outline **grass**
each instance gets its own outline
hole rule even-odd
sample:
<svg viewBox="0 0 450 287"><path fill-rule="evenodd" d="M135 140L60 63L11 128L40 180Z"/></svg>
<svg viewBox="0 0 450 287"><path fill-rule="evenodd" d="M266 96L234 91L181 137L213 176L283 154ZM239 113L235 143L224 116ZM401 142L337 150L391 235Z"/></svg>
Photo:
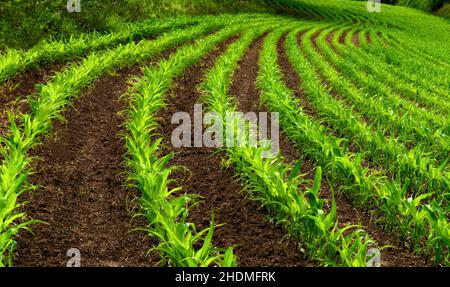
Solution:
<svg viewBox="0 0 450 287"><path fill-rule="evenodd" d="M398 0L397 4L400 5L409 7L417 9L428 12L431 12L436 10L444 5L445 0Z"/></svg>
<svg viewBox="0 0 450 287"><path fill-rule="evenodd" d="M2 17L0 21L0 51L9 48L19 49L23 48L28 49L43 40L61 39L68 39L74 36L79 36L85 33L95 31L104 34L116 31L120 31L125 23L145 21L151 18L158 18L166 16L218 14L223 13L254 12L266 12L270 10L258 1L254 0L242 0L238 1L230 0L132 0L117 1L109 0L99 1L81 0L81 13L68 13L66 9L67 0L44 0L40 1L0 1L0 13Z"/></svg>

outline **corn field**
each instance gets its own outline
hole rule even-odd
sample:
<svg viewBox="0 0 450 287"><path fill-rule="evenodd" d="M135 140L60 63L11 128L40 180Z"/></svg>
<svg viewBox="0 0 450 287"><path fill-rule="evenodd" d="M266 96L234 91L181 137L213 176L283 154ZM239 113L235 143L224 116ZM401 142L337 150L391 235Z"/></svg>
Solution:
<svg viewBox="0 0 450 287"><path fill-rule="evenodd" d="M82 266L160 266L185 267L288 266L366 267L372 258L371 250L380 250L381 266L450 266L450 230L450 116L450 26L447 20L405 7L382 5L380 13L368 13L366 1L327 0L267 0L278 13L249 13L157 18L127 25L113 33L88 33L65 40L45 40L29 50L8 49L0 55L0 266L65 266L69 248L80 249ZM174 125L170 116L179 111L191 114L195 103L224 118L228 112L275 112L279 114L280 151L275 158L265 158L263 147L247 145L214 148L174 147L170 140ZM245 133L233 123L220 126L226 132Z"/></svg>

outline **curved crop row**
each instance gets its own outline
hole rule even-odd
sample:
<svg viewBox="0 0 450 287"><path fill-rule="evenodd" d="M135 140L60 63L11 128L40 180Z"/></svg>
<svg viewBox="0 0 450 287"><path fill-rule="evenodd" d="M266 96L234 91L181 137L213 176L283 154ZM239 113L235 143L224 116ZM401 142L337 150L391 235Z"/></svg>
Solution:
<svg viewBox="0 0 450 287"><path fill-rule="evenodd" d="M366 168L361 165L362 159L362 154L349 154L340 145L341 141L325 134L323 127L304 113L298 100L293 97L292 92L282 82L282 77L277 65L276 46L279 38L272 38L265 48L267 52L274 54L270 63L266 66L271 75L267 77L265 85L261 87L263 91L263 98L272 110L280 113L280 120L281 126L302 151L318 164L324 167L324 171L334 186L352 199L355 205L368 210L372 207L379 213L386 229L400 233L404 243L410 242L418 253L424 253L434 257L435 262L449 264L449 235L450 225L447 220L446 212L436 204L421 205L422 200L429 195L424 195L416 197L406 197L407 185L401 186ZM286 45L290 59L298 72L314 73L302 63L303 59L298 55L297 38L298 29L288 35ZM315 85L308 81L304 83L307 92L318 93Z"/></svg>
<svg viewBox="0 0 450 287"><path fill-rule="evenodd" d="M145 230L152 236L159 240L159 244L156 248L168 262L170 266L185 267L193 267L214 265L223 266L235 266L236 262L231 248L227 249L224 254L211 246L214 227L213 218L209 229L197 232L194 224L186 221L190 206L195 205L195 195L177 195L182 188L168 189L170 175L173 169L165 166L173 158L173 154L162 156L160 148L162 139L153 140L152 135L158 126L156 115L158 110L162 109L166 105L165 94L170 87L175 77L180 76L185 69L201 60L202 56L212 50L215 45L238 32L235 28L224 30L207 38L199 40L193 45L187 46L182 48L166 60L161 61L158 66L145 69L144 74L134 85L134 92L131 96L130 107L128 111L127 132L125 140L128 153L127 164L130 168L128 179L141 193L141 201L142 211L148 221L148 226ZM204 240L201 248L195 247L199 240Z"/></svg>
<svg viewBox="0 0 450 287"><path fill-rule="evenodd" d="M171 30L184 27L190 25L198 24L198 19L182 18L176 18L172 20L169 19L148 21L143 23L129 25L119 31L104 35L95 33L91 34L83 35L77 38L72 38L67 41L55 41L51 42L45 41L27 51L9 50L0 57L0 83L15 75L31 68L37 67L43 64L55 62L61 60L66 61L82 55L90 51L96 51L116 45L127 42L136 37L146 37L159 34Z"/></svg>
<svg viewBox="0 0 450 287"><path fill-rule="evenodd" d="M132 43L101 54L93 54L88 57L79 65L75 66L56 75L50 83L41 87L36 100L31 103L31 113L22 115L19 119L16 115L10 114L10 130L1 139L2 144L0 151L3 158L0 168L0 220L0 252L0 263L3 265L12 263L10 259L15 244L13 237L22 229L33 222L17 223L26 219L24 214L18 211L20 205L17 201L18 196L26 191L36 188L27 183L27 178L30 172L29 166L31 159L28 155L28 151L39 144L39 138L51 129L53 120L61 118L60 114L69 103L71 98L76 96L82 89L103 75L117 68L133 64L151 57L163 51L187 41L192 40L219 27L219 23L210 23L179 32L168 33L153 41L146 41L138 44ZM20 127L15 122L21 122Z"/></svg>
<svg viewBox="0 0 450 287"><path fill-rule="evenodd" d="M429 63L423 61L418 57L409 51L397 48L393 43L387 39L386 33L382 30L376 32L377 36L375 44L370 47L374 48L369 50L371 54L395 69L397 68L396 74L403 75L403 77L410 78L411 84L419 84L424 87L430 92L436 94L436 96L447 96L448 93L440 88L448 85L448 77L445 76L449 73L446 70ZM406 69L401 71L399 67Z"/></svg>
<svg viewBox="0 0 450 287"><path fill-rule="evenodd" d="M375 22L379 20L368 13L361 13L362 11L366 11L366 3L360 4L362 3L352 3L352 1L337 1L315 0L279 0L277 1L269 0L264 1L278 10L285 12L295 12L295 13L307 16L326 20L341 21L371 21Z"/></svg>
<svg viewBox="0 0 450 287"><path fill-rule="evenodd" d="M327 266L366 266L368 247L374 243L367 234L356 226L347 226L343 228L338 228L335 202L333 202L332 210L328 214L323 210L324 201L319 196L321 173L321 167L317 168L316 176L312 187L303 191L300 186L304 183L303 175L297 175L300 162L294 168L284 163L281 156L267 159L263 157L267 147L250 147L246 141L249 132L245 129L240 128L240 123L243 119L238 117L229 122L223 123L224 134L229 133L232 129L236 139L244 139L244 143L235 142L235 147L225 147L229 162L233 165L254 199L260 201L269 211L277 223L283 224L293 238L300 241L303 248L309 257L318 261ZM216 66L209 72L205 81L202 86L209 109L219 117L226 118L226 112L236 112L235 102L229 97L229 88L233 74L239 60L256 37L261 35L262 31L253 31L246 34L241 40L230 46L228 50L217 62ZM266 60L263 54L261 66L265 70ZM259 82L265 82L265 78L260 78Z"/></svg>
<svg viewBox="0 0 450 287"><path fill-rule="evenodd" d="M222 21L227 22L233 19L231 15L223 15L221 16L206 16L154 19L139 23L135 23L126 25L119 30L105 35L97 33L86 34L76 38L71 38L66 41L44 41L27 51L13 50L7 50L4 55L0 55L0 84L9 78L13 76L29 69L38 67L42 65L59 61L66 61L83 55L87 53L115 47L121 44L125 44L134 39L141 39L147 37L156 36L163 33L204 23ZM244 14L237 17L241 19L246 19L254 21L261 18L261 15L255 14Z"/></svg>
<svg viewBox="0 0 450 287"><path fill-rule="evenodd" d="M372 55L363 52L359 49L345 47L338 45L337 37L331 40L331 45L333 45L333 51L337 51L342 55L338 56L332 52L330 47L324 43L323 37L319 37L318 42L320 52L326 60L328 60L340 73L345 75L352 79L365 92L375 92L387 100L383 105L390 105L394 107L393 113L404 114L410 115L410 121L419 121L428 127L436 127L444 129L448 129L449 121L446 117L421 108L417 107L417 103L422 103L424 100L432 98L430 94L412 95L414 102L403 99L407 93L398 93L394 92L394 88L381 84L380 79L388 83L396 81L395 86L399 86L398 80L393 80L397 75L377 67L378 63L373 63ZM440 107L437 109L442 109L445 114L448 110L445 101L438 99L433 103Z"/></svg>
<svg viewBox="0 0 450 287"><path fill-rule="evenodd" d="M412 143L415 147L419 144L424 144L422 150L437 154L437 158L445 160L450 149L446 134L450 131L450 122L446 118L425 112L412 103L394 94L391 90L369 74L362 72L347 58L338 58L325 42L326 33L321 33L317 39L313 39L314 50L309 41L305 41L305 51L310 59L335 89L360 111L377 125L375 129L396 135L403 143ZM354 79L350 82L347 78ZM356 87L354 83L359 83Z"/></svg>
<svg viewBox="0 0 450 287"><path fill-rule="evenodd" d="M375 40L369 45L362 45L361 49L353 49L341 46L334 40L332 44L340 56L346 59L351 59L353 66L357 67L359 71L364 71L374 79L375 76L378 84L377 89L384 89L380 86L380 81L388 84L386 88L390 87L400 95L421 105L427 107L427 112L433 113L437 112L445 115L450 110L450 104L435 93L445 93L441 86L436 85L430 86L436 82L425 81L421 76L417 74L416 63L408 62L408 65L390 64L387 62L398 62L401 57L395 49L385 47L378 43L378 37L370 37ZM372 31L367 30L368 33Z"/></svg>
<svg viewBox="0 0 450 287"><path fill-rule="evenodd" d="M411 42L401 42L392 35L392 32L388 33L385 31L380 31L380 34L385 42L397 50L399 54L403 54L411 60L412 58L414 61L423 65L429 70L436 73L434 83L443 81L448 83L448 77L446 80L445 75L448 74L449 64L440 60L437 60L430 55L426 53L418 51ZM435 44L431 42L429 47L429 51L432 51L434 47L431 45ZM421 41L417 41L416 45L417 44L425 40ZM401 35L400 33L395 35Z"/></svg>
<svg viewBox="0 0 450 287"><path fill-rule="evenodd" d="M350 90L344 79L338 77L329 66L323 65L314 53L309 39L315 34L315 30L310 30L304 36L301 44L307 55L300 51L296 52L292 49L288 49L288 54L293 62L294 67L304 81L307 96L323 120L329 123L341 133L349 137L350 142L357 144L364 152L366 157L376 165L381 165L403 183L409 179L415 194L419 194L429 191L435 191L438 196L447 197L446 192L450 184L450 180L445 173L446 163L438 167L434 167L434 161L431 157L423 155L420 144L409 150L391 135L388 139L384 136L383 132L388 124L381 119L372 125L366 124L362 116L347 107L339 100L331 96L327 91L316 74L316 69L305 59L310 59L326 77L329 82L346 98L352 97L352 103L363 108L365 115L377 118L382 114L389 112L378 108L382 104L365 105L371 102L371 98L363 97L355 90ZM370 109L376 109L372 114Z"/></svg>
<svg viewBox="0 0 450 287"><path fill-rule="evenodd" d="M389 43L397 48L402 51L416 58L420 61L442 71L448 70L450 67L449 61L449 57L446 52L446 47L441 45L437 45L434 43L428 43L424 47L424 39L420 39L420 42L416 35L412 35L406 38L403 34L393 32L395 33L384 33ZM447 40L444 36L443 41ZM446 20L440 19L444 21Z"/></svg>

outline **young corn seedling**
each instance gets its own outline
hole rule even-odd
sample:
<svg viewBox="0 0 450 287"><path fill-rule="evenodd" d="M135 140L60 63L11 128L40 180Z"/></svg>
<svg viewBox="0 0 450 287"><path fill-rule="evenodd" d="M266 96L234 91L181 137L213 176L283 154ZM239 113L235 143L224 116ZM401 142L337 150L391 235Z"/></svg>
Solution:
<svg viewBox="0 0 450 287"><path fill-rule="evenodd" d="M349 231L355 227L353 225L342 230L337 227L335 207L330 214L325 214L322 208L323 203L318 196L322 176L320 166L317 171L313 187L303 192L300 187L304 182L303 176L297 174L299 169L298 165L292 169L284 163L281 157L266 159L263 155L267 146L252 147L246 140L251 132L248 128L241 129L240 119L236 118L224 125L225 134L231 128L236 136L234 146L225 148L226 153L238 174L247 187L252 199L260 201L267 209L276 223L281 224L290 232L291 236L303 244L309 257L317 260L327 266L366 266L366 248L374 242L362 231ZM218 61L215 67L211 70L202 86L205 96L205 101L208 105L210 110L224 117L226 112L235 112L235 105L228 95L228 88L238 61L254 39L263 32L248 32L240 41L232 45Z"/></svg>
<svg viewBox="0 0 450 287"><path fill-rule="evenodd" d="M215 226L213 215L209 229L197 231L194 224L187 222L189 209L196 203L195 196L189 195L177 196L181 188L168 190L169 180L172 169L165 167L174 154L159 156L161 139L153 140L151 135L157 126L155 113L166 105L165 94L170 87L175 77L182 74L185 69L201 60L202 56L213 49L215 45L238 32L235 28L223 30L204 39L199 40L193 45L184 47L168 58L160 63L158 67L150 67L145 70L144 75L134 86L135 91L131 96L127 127L128 133L125 138L129 156L126 162L130 168L129 180L142 192L141 202L142 212L147 218L149 224L146 230L152 236L158 238L159 244L153 250L158 250L171 266L187 267L204 266L236 266L236 261L231 248L224 250L213 247L211 243ZM197 250L195 246L202 241L202 246Z"/></svg>
<svg viewBox="0 0 450 287"><path fill-rule="evenodd" d="M179 32L168 33L152 41L145 41L138 44L130 43L111 51L90 55L80 64L58 73L49 83L40 87L37 98L30 100L31 112L23 115L10 115L9 120L10 128L2 137L0 151L3 158L0 168L0 212L2 223L0 234L1 242L0 251L5 252L0 254L4 265L11 264L11 253L15 244L12 237L35 221L24 221L25 215L17 211L20 205L17 201L18 196L33 188L27 182L27 178L30 172L29 167L31 159L27 153L39 143L40 137L51 130L53 120L62 119L61 112L82 89L104 74L120 67L139 62L167 49L219 28L222 24L218 21L206 24Z"/></svg>

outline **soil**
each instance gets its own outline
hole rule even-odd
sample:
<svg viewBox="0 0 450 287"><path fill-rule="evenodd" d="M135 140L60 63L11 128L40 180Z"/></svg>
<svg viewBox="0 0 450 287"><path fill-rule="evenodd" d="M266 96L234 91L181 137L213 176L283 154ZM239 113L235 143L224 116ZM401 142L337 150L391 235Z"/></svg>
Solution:
<svg viewBox="0 0 450 287"><path fill-rule="evenodd" d="M241 62L239 67L234 76L233 83L230 90L230 94L236 98L238 106L238 110L242 112L268 112L260 103L260 92L256 86L257 77L259 71L258 67L259 55L264 38L264 36L256 41L249 50L247 54ZM285 135L281 133L279 141L280 151L284 158L288 158L291 162L295 162L300 158L291 143ZM312 266L316 264L303 257L303 259L306 263L306 266ZM296 245L297 243L291 241L290 245ZM287 233L283 229L281 233Z"/></svg>
<svg viewBox="0 0 450 287"><path fill-rule="evenodd" d="M259 62L259 52L261 48L263 37L262 39L257 40L253 46L257 46L257 49L252 47L247 55L242 62L234 77L233 85L231 87L231 95L235 97L237 101L239 111L244 112L268 112L268 110L260 104L260 95L261 93L256 86L256 81L258 73L258 65L254 65ZM294 146L287 136L280 131L279 140L279 144L280 152L287 163L295 164L301 158ZM313 266L317 264L316 262L308 262L306 266ZM242 86L243 79L246 84ZM287 233L284 230L280 232ZM291 242L292 245L297 243ZM303 260L308 261L305 257ZM294 77L294 74L289 75ZM282 37L285 38L286 34Z"/></svg>
<svg viewBox="0 0 450 287"><path fill-rule="evenodd" d="M167 152L177 152L171 164L185 167L189 172L177 171L173 176L177 181L177 185L183 185L183 193L197 194L203 197L201 203L190 210L190 219L199 229L209 227L212 209L213 210L216 224L224 224L216 229L213 242L214 246L223 248L235 245L235 253L238 258L238 265L243 267L250 266L254 267L263 266L306 266L310 263L303 259L296 245L289 242L285 237L282 229L268 222L265 213L257 203L246 199L243 188L239 183L232 168L224 169L221 163L225 155L217 150L204 147L200 148L174 148L169 141L174 127L169 124L173 113L181 111L188 112L193 119L193 106L200 101L200 94L197 87L202 81L206 71L213 66L216 59L234 39L230 39L216 48L213 52L206 56L200 64L186 71L185 75L176 80L172 93L173 97L168 108L161 114L162 122L160 133L164 139L165 144L168 148ZM251 47L241 65L241 70L235 75L239 80L239 87L244 88L254 83L256 73L253 69L256 65L261 43L261 39Z"/></svg>
<svg viewBox="0 0 450 287"><path fill-rule="evenodd" d="M386 267L401 266L427 266L427 262L424 258L415 255L404 248L399 247L395 239L384 232L381 226L374 223L370 216L359 211L352 206L346 198L339 194L336 194L335 197L337 205L337 213L340 227L356 224L360 224L367 233L381 246L390 245L395 247L381 251L382 265ZM304 94L300 89L300 80L289 61L283 48L284 46L285 36L278 42L279 64L281 69L287 86L297 95ZM288 150L283 155L288 154L287 159L292 162L292 159L302 158L302 163L301 172L306 174L306 178L311 180L314 178L315 168L311 160L301 157L295 150L293 143L288 141L284 141L283 145L280 141L280 147L283 146L283 150ZM331 188L324 176L321 185L321 198L328 199L329 203L327 210L330 210L330 201L332 197Z"/></svg>
<svg viewBox="0 0 450 287"><path fill-rule="evenodd" d="M15 266L65 266L68 259L66 252L71 248L79 248L82 266L159 266L160 256L156 253L145 253L157 243L141 231L130 232L133 228L146 226L145 218L130 219L137 210L137 191L124 185L127 170L123 165L125 150L121 135L124 131L122 126L123 120L119 114L127 105L119 98L128 90L130 77L141 74L138 65L117 72L98 81L75 100L72 108L64 113L65 123L55 122L54 137L44 139L42 144L30 153L38 159L33 166L34 173L29 177L31 183L41 187L37 191L23 195L20 200L29 202L21 208L31 218L41 220L47 223L32 225L33 235L24 231L18 236L14 262ZM210 148L174 148L170 141L172 131L171 118L175 112L186 111L193 117L193 106L201 100L198 86L215 61L237 37L233 37L217 47L197 65L189 69L175 81L167 108L160 113L161 125L158 131L164 140L165 152L176 152L170 165L186 167L171 174L177 186L183 186L182 193L197 194L202 197L201 202L190 210L189 218L199 229L208 228L213 210L216 224L224 224L216 228L213 243L217 247L235 246L239 266L313 266L317 264L304 258L297 243L290 241L284 229L271 223L263 207L247 198L241 184L232 167L225 169L221 163L226 159L226 154ZM259 56L264 36L253 43L242 60L234 76L230 92L238 100L238 108L242 111L264 111L259 104L259 92L256 87ZM8 83L20 83L18 87L3 85L0 89L0 111L6 110L17 98L19 103L23 96L36 93L35 84L47 81L50 76L62 68L61 63L20 75ZM362 224L365 230L381 245L397 245L395 238L390 236L367 215L353 208L347 199L340 195L336 196L340 226L351 224ZM414 255L403 247L382 251L383 266L427 266L425 259ZM301 155L286 135L280 134L280 149L287 162L293 163L302 158L301 172L310 180L314 179L315 165ZM285 37L278 44L279 61L287 86L301 99L306 99L300 88L300 80L290 65L283 48ZM321 196L325 199L331 199L331 188L324 177L321 188ZM316 114L308 101L304 100L302 106L307 114L316 119ZM339 41L343 44L348 30L340 36ZM313 36L313 45L317 48L316 41L320 31ZM161 54L163 59L175 50ZM355 33L352 39L355 45Z"/></svg>
<svg viewBox="0 0 450 287"><path fill-rule="evenodd" d="M340 35L339 39L339 43L344 45L345 44L345 40L349 31L351 30L349 29L347 30L346 30Z"/></svg>
<svg viewBox="0 0 450 287"><path fill-rule="evenodd" d="M17 99L37 92L36 85L42 83L49 81L53 75L54 75L64 67L64 63L53 63L53 64L43 67L29 71L14 77L10 79L3 83L0 87L0 107L2 107L6 104Z"/></svg>
<svg viewBox="0 0 450 287"><path fill-rule="evenodd" d="M356 47L360 47L360 31L355 31L352 36L352 42Z"/></svg>
<svg viewBox="0 0 450 287"><path fill-rule="evenodd" d="M333 43L333 39L336 33L336 31L332 31L327 37L326 40L328 44L333 50L334 52L338 54L339 53L335 46L331 43Z"/></svg>
<svg viewBox="0 0 450 287"><path fill-rule="evenodd" d="M115 75L103 78L95 84L93 88L83 93L74 103L74 108L65 113L67 124L55 123L55 137L46 139L41 146L33 151L31 155L41 159L36 162L35 173L29 177L32 184L43 186L34 193L25 195L22 199L30 202L22 208L30 217L47 222L32 227L35 236L23 233L19 236L14 263L18 266L64 266L67 259L66 253L69 248L78 248L81 253L81 265L86 266L155 266L160 258L155 254L146 257L145 253L154 243L142 232L129 232L132 228L144 226L144 219L131 222L130 211L132 204L125 204L135 198L135 191L124 187L125 170L122 164L124 157L124 145L120 136L122 120L117 113L125 108L124 103L118 99L128 88L127 81L131 76L139 73L139 68L134 68L118 71Z"/></svg>
<svg viewBox="0 0 450 287"><path fill-rule="evenodd" d="M35 95L37 92L36 85L48 82L51 78L54 75L64 67L64 63L53 63L53 64L26 72L10 79L0 85L0 134L2 134L7 125L7 111L15 111L24 112L29 108L25 98L30 95Z"/></svg>
<svg viewBox="0 0 450 287"><path fill-rule="evenodd" d="M301 103L303 112L312 117L317 117L317 114L314 108L306 98L305 92L300 88L300 83L299 78L295 72L289 73L284 75L286 81L288 81L296 89L292 89L294 96L301 99ZM288 58L284 51L284 44L287 35L283 35L278 43L278 47L277 48L280 55L278 60L281 67L288 65L291 65ZM298 34L297 38L298 42L298 47L301 47L302 43L304 39L304 33Z"/></svg>
<svg viewBox="0 0 450 287"><path fill-rule="evenodd" d="M315 50L319 49L319 48L317 44L317 40L320 35L325 29L320 29L322 30L319 30L312 35L311 40L313 46Z"/></svg>
<svg viewBox="0 0 450 287"><path fill-rule="evenodd" d="M368 44L372 43L371 35L367 30L365 34L366 36L367 43L370 43Z"/></svg>

